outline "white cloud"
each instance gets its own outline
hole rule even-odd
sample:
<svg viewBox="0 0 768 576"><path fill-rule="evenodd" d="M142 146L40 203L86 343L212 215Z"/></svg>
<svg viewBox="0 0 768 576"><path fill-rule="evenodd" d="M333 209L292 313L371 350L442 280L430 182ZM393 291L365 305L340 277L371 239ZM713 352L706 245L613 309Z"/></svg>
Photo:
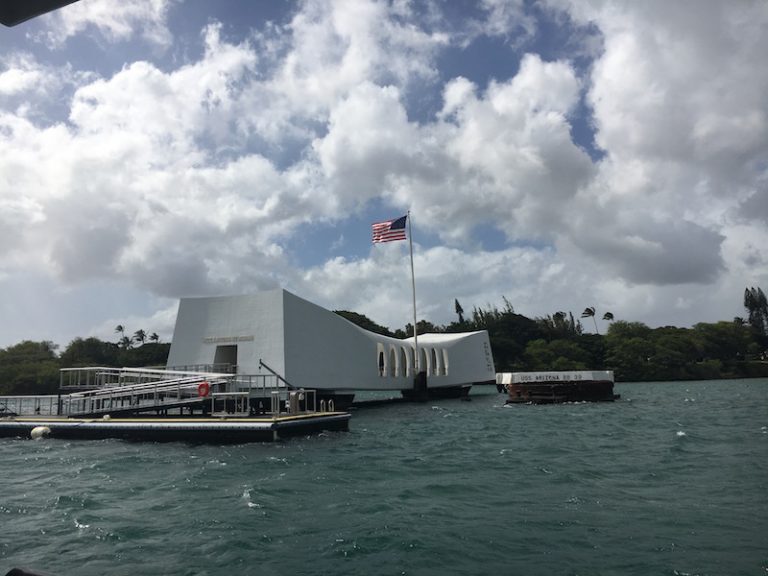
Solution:
<svg viewBox="0 0 768 576"><path fill-rule="evenodd" d="M92 76L89 72L74 72L70 64L56 65L44 64L37 60L28 52L9 50L0 56L0 113L7 111L14 116L27 119L39 124L48 123L55 114L51 109L65 100L67 96L80 83L86 81Z"/></svg>
<svg viewBox="0 0 768 576"><path fill-rule="evenodd" d="M315 109L321 110L331 108L339 97L361 83L372 80L382 83L394 83L405 85L414 77L432 77L437 73L431 63L437 49L448 41L444 35L426 33L415 26L402 23L399 18L394 18L390 8L386 3L364 0L357 2L319 0L305 3L303 9L292 20L289 29L293 43L274 79L273 87L305 112Z"/></svg>
<svg viewBox="0 0 768 576"><path fill-rule="evenodd" d="M397 86L399 90L406 91L414 84L434 81L438 75L434 62L438 52L449 40L444 33L425 31L408 20L411 16L410 9L402 4L363 0L352 2L332 0L306 1L287 25L275 27L256 35L257 48L263 57L261 69L266 73L262 81L251 83L240 103L240 128L252 137L264 140L270 146L305 145L314 139L327 121L329 113L338 103L367 83L382 87Z"/></svg>
<svg viewBox="0 0 768 576"><path fill-rule="evenodd" d="M761 3L744 2L737 5L708 4L705 10L696 2L550 3L566 5L572 17L598 26L604 38L604 51L592 68L587 98L593 108L597 143L607 154L599 164L598 176L581 192L566 242L572 242L586 253L608 265L611 271L633 282L655 284L715 283L720 275L739 264L723 258L723 242L731 236L732 214L745 199L763 205L766 165L763 158L768 157L768 106L763 96L768 88L768 66L761 55L768 50L767 36L756 31L768 27L768 14Z"/></svg>
<svg viewBox="0 0 768 576"><path fill-rule="evenodd" d="M29 61L29 58L22 58L20 62L6 64L6 70L0 73L0 96L7 96L17 94L22 92L27 93L38 87L44 78L44 74L35 63Z"/></svg>
<svg viewBox="0 0 768 576"><path fill-rule="evenodd" d="M462 78L448 84L444 93L445 104L441 113L442 122L421 131L422 154L429 155L433 178L417 177L397 183L397 197L403 203L410 202L430 227L448 239L465 240L472 227L482 224L498 226L512 238L527 237L554 238L567 214L568 204L592 174L592 166L587 154L571 141L568 115L579 99L579 83L571 67L565 62L543 62L537 55L525 55L517 76L504 83L492 82L484 94L477 95L477 89ZM443 222L455 223L447 230Z"/></svg>
<svg viewBox="0 0 768 576"><path fill-rule="evenodd" d="M198 144L195 139L207 136L217 140L230 135L233 118L232 104L242 89L240 82L256 62L256 55L248 44L234 45L222 43L219 38L219 25L210 25L205 32L205 54L200 61L179 68L169 73L164 72L148 62L140 61L129 64L111 78L98 80L83 86L75 93L72 104L70 119L82 135L99 135L111 138L117 134L124 138L128 136L151 141L155 145L163 144L168 151L156 158L162 162L166 156L176 159L197 153ZM186 163L194 162L195 158L189 158Z"/></svg>
<svg viewBox="0 0 768 576"><path fill-rule="evenodd" d="M415 171L419 160L418 146L422 138L417 127L409 122L398 90L393 87L380 87L365 83L354 90L330 111L327 134L313 143L326 184L331 187L336 201L349 206L384 194L387 190L390 177L406 175Z"/></svg>
<svg viewBox="0 0 768 576"><path fill-rule="evenodd" d="M224 200L218 194L229 185L229 196L245 206L248 199L236 196L232 188L247 184L257 177L264 187L271 182L262 178L271 171L268 161L245 158L219 173L251 172L245 176L234 176L234 184L225 178L209 187L205 181L208 151L199 144L202 139L217 139L216 127L229 123L229 103L237 91L237 82L256 59L249 47L220 44L215 26L206 33L206 52L202 60L167 74L145 62L132 63L112 77L84 84L74 93L70 115L71 124L40 127L7 113L0 120L0 173L16 194L4 201L3 219L14 225L6 232L15 240L4 245L5 251L17 246L17 255L26 250L24 257L5 261L7 265L37 258L49 264L54 272L70 283L94 276L129 273L138 262L157 254L160 247L147 239L174 244L164 225L188 226L193 241L220 242L233 221L250 212L235 204L222 211L211 209ZM157 284L163 274L157 273L137 282L163 292ZM194 286L206 285L207 267L195 261L202 277ZM184 230L178 230L175 238L182 239Z"/></svg>
<svg viewBox="0 0 768 576"><path fill-rule="evenodd" d="M61 72L29 55L6 57L0 70L0 278L45 271L76 294L106 279L159 298L160 319L150 310L110 313L91 324L100 334L124 316L150 332L170 319L166 297L243 292L282 285L329 307L355 309L395 329L410 321L410 282L403 245L378 246L359 259L340 257L302 269L288 247L307 224L339 224L333 238L348 247L355 240L343 227L348 215L361 213L371 204L412 212L417 236L439 238L444 247L417 248L416 263L420 315L438 323L452 321L454 297L468 309L509 299L522 314L540 315L594 305L621 318L666 323L728 318L738 312L741 286L768 282L764 252L768 214L768 87L766 14L759 4L709 5L701 16L684 3L548 3L603 34L603 51L583 76L571 62L525 54L516 75L480 86L465 78L440 78L437 68L441 49L479 34L504 34L513 15L526 14L524 3L485 2L481 10L497 19L449 37L439 30L439 18L423 26L410 3L314 1L299 4L290 23L261 30L242 42L222 40L221 25L211 24L202 31L203 56L176 67L128 59L123 68L99 78L67 69ZM85 0L49 18L58 25L58 43L93 24L111 41L127 40L148 31L156 45L165 45L167 1L121 5ZM573 120L585 100L592 107L595 139L605 156L595 161L573 141ZM442 91L442 110L433 118L411 117L408 103L427 85ZM65 117L51 121L38 104L55 93L72 90ZM477 229L502 230L510 243L496 252L481 248ZM535 21L526 21L524 34L533 35Z"/></svg>
<svg viewBox="0 0 768 576"><path fill-rule="evenodd" d="M92 336L102 340L116 342L119 337L114 328L121 324L125 329L125 334L129 336L140 330L144 330L147 336L154 333L158 334L160 342L171 342L178 309L178 302L174 301L170 303L161 301L157 305L164 306L153 312L146 315L133 314L111 317L104 320L85 337Z"/></svg>
<svg viewBox="0 0 768 576"><path fill-rule="evenodd" d="M513 31L521 29L525 32L525 36L530 36L534 33L537 26L535 19L525 12L525 5L523 0L482 0L481 5L487 12L487 16L482 29L484 34L507 36Z"/></svg>
<svg viewBox="0 0 768 576"><path fill-rule="evenodd" d="M159 47L168 47L172 39L166 23L167 14L171 6L176 0L134 0L127 2L116 0L84 0L70 5L44 16L47 28L42 39L52 48L61 47L67 39L91 28L96 29L102 38L110 42L127 41L136 35Z"/></svg>
<svg viewBox="0 0 768 576"><path fill-rule="evenodd" d="M538 251L527 249L510 249L502 251L469 253L462 250L443 247L424 249L416 244L414 252L418 317L440 323L454 321L453 306L456 297L465 305L468 314L474 306L500 305L503 297L507 297L523 310L534 313L547 309L535 299L536 287L545 287L549 291L562 265L551 251ZM407 248L394 243L374 246L367 258L360 260L333 259L320 266L309 269L296 281L295 288L301 294L332 309L344 308L357 311L394 330L412 321L411 280Z"/></svg>
<svg viewBox="0 0 768 576"><path fill-rule="evenodd" d="M536 34L538 28L536 18L527 11L524 0L482 0L471 6L476 10L476 14L469 16L462 15L461 26L451 29L453 42L464 48L468 47L471 43L479 38L501 38L508 44L514 47L522 46ZM432 18L443 23L440 15ZM446 21L444 24L451 26Z"/></svg>

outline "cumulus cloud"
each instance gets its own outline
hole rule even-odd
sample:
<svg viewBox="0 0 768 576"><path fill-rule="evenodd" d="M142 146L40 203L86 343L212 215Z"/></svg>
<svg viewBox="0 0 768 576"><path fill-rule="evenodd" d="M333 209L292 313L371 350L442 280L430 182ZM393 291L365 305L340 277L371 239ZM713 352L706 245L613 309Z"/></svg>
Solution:
<svg viewBox="0 0 768 576"><path fill-rule="evenodd" d="M202 138L215 139L217 126L228 123L228 103L237 81L253 63L255 56L247 46L221 45L215 25L206 31L206 51L201 61L166 74L145 61L130 64L112 77L85 83L74 93L68 124L39 127L11 113L2 116L0 172L14 191L13 199L4 200L17 244L40 256L64 279L72 282L94 275L121 273L131 269L131 263L153 254L146 239L167 240L158 227L182 212L191 223L198 217L195 237L206 238L206 229L218 230L221 237L228 221L244 214L236 205L216 214L210 207L221 199L216 194L230 183L225 177L216 189L193 188L205 180L205 159L210 153L199 144ZM250 177L261 177L265 170L251 170ZM239 166L254 167L254 163L240 162L230 172ZM211 214L220 221L207 222ZM174 185L174 180L192 187Z"/></svg>
<svg viewBox="0 0 768 576"><path fill-rule="evenodd" d="M389 3L366 0L351 3L328 0L317 0L303 3L291 20L285 25L271 27L254 35L255 47L262 56L260 64L263 80L251 83L243 95L239 108L240 128L250 139L263 142L269 147L304 146L312 142L325 127L332 109L363 85L372 84L382 88L393 86L406 93L412 85L435 80L437 76L435 61L440 49L448 43L447 35L439 31L428 31L414 24L412 9L405 3Z"/></svg>
<svg viewBox="0 0 768 576"><path fill-rule="evenodd" d="M440 244L416 246L420 314L437 322L451 321L454 297L467 307L498 303L504 295L523 313L544 315L559 309L610 306L619 318L629 308L646 318L691 318L701 306L714 306L740 283L768 282L765 262L768 166L767 41L768 15L758 2L694 10L694 4L547 1L546 9L600 35L602 49L586 69L566 59L549 60L533 52L521 55L516 73L482 82L459 76L442 78L439 69L442 50L467 44L480 35L531 40L537 21L526 3L485 1L460 31L404 2L307 0L284 23L272 23L237 39L213 22L200 31L201 56L180 64L128 59L123 67L100 77L63 67L62 71L29 54L11 53L0 64L0 276L36 267L71 288L108 278L160 297L230 293L284 286L330 307L357 309L394 328L408 322L409 281L403 246L376 247L367 254L298 267L289 245L309 224L335 227L333 238L353 242L342 226L374 205L393 211L411 210L419 232ZM154 46L167 46L170 38L165 22L173 2L157 0L124 4L88 0L48 16L49 41L60 47L73 34L92 29L111 42L140 38ZM586 109L599 153L592 156L574 138L574 119ZM429 88L440 102L435 115L414 115L411 103ZM53 94L60 93L66 113L55 118L41 106ZM502 232L498 247L482 249L477 230Z"/></svg>
<svg viewBox="0 0 768 576"><path fill-rule="evenodd" d="M721 253L722 235L687 221L679 221L669 218L659 221L633 219L629 222L609 222L607 214L603 213L603 219L586 218L591 224L577 229L581 233L573 237L574 244L589 254L591 258L600 260L623 278L633 283L662 285L669 284L702 283L712 283L725 268Z"/></svg>
<svg viewBox="0 0 768 576"><path fill-rule="evenodd" d="M524 310L536 312L544 309L533 301L538 288L557 292L555 281L562 270L562 264L555 253L549 250L538 251L516 248L500 251L481 251L470 253L459 249L443 247L423 248L416 245L414 257L416 277L417 306L419 317L445 322L452 320L454 299L481 307L498 305L504 295ZM345 308L362 312L381 323L395 329L412 322L411 286L410 269L407 250L395 244L374 246L367 258L359 260L335 258L319 266L307 269L295 283L296 289L330 308ZM517 282L508 282L511 272L517 276Z"/></svg>
<svg viewBox="0 0 768 576"><path fill-rule="evenodd" d="M526 10L525 0L481 0L480 2L469 4L469 14L462 14L460 22L458 26L442 13L431 13L432 18L450 31L452 42L462 48L468 48L476 39L497 38L512 46L518 47L523 45L533 37L537 32L538 27L536 18ZM443 7L449 11L457 7L449 5Z"/></svg>
<svg viewBox="0 0 768 576"><path fill-rule="evenodd" d="M332 186L338 200L352 202L366 200L386 193L389 177L408 175L416 171L420 161L418 149L421 138L418 127L409 122L398 90L392 86L380 87L370 84L363 84L352 91L330 111L326 136L314 140L313 147L328 185Z"/></svg>
<svg viewBox="0 0 768 576"><path fill-rule="evenodd" d="M29 55L17 54L6 60L3 64L3 72L0 72L0 96L6 97L21 93L28 94L42 88L46 83L50 81L50 77L43 71L41 66L36 62Z"/></svg>
<svg viewBox="0 0 768 576"><path fill-rule="evenodd" d="M387 3L367 1L353 3L323 0L305 4L292 20L288 28L292 41L291 49L283 60L275 77L273 86L294 102L301 101L301 109L311 111L315 105L326 109L333 105L338 97L363 82L372 80L378 83L406 85L414 78L436 76L436 70L432 65L436 50L448 42L444 34L428 33L409 22L404 22Z"/></svg>
<svg viewBox="0 0 768 576"><path fill-rule="evenodd" d="M495 226L514 238L525 236L553 238L567 210L568 203L591 175L592 165L588 155L571 141L568 115L579 99L579 82L570 66L564 62L545 62L535 55L526 55L516 76L505 82L492 82L484 92L463 77L453 80L445 87L443 107L435 124L402 131L400 146L392 145L391 150L412 161L400 163L408 168L389 177L390 195L395 203L413 207L422 223L449 242L467 241L473 228L478 225ZM397 126L399 122L390 120L387 126Z"/></svg>
<svg viewBox="0 0 768 576"><path fill-rule="evenodd" d="M595 141L607 154L598 166L598 175L580 195L579 217L571 222L570 239L588 254L613 263L611 270L632 281L654 284L711 283L728 267L738 263L724 261L722 246L740 202L759 203L766 172L765 158L768 153L768 106L763 96L768 86L768 69L761 54L768 50L766 35L758 32L768 27L768 14L760 3L745 2L735 6L708 3L706 11L693 2L606 3L550 2L566 9L573 18L597 25L603 37L604 50L593 66L586 95L594 113Z"/></svg>
<svg viewBox="0 0 768 576"><path fill-rule="evenodd" d="M88 72L74 71L69 63L57 66L39 62L30 52L8 50L0 56L0 112L4 111L15 117L28 119L39 124L48 123L66 104L67 98L77 87L79 83L85 82L93 76Z"/></svg>
<svg viewBox="0 0 768 576"><path fill-rule="evenodd" d="M125 41L137 36L150 43L160 47L166 47L170 45L172 38L166 23L167 14L171 6L177 0L137 0L129 2L123 2L119 0L87 0L73 4L44 16L47 27L41 38L52 48L59 48L67 39L91 28L97 31L101 37L110 42Z"/></svg>

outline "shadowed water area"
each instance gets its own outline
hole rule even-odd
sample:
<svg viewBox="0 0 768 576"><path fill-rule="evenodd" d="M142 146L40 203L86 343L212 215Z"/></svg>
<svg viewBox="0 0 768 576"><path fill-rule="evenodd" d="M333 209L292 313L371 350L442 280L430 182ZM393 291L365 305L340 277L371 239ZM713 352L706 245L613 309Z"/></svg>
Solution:
<svg viewBox="0 0 768 576"><path fill-rule="evenodd" d="M768 568L768 380L617 384L622 399L615 403L504 407L504 397L487 388L473 391L470 402L451 400L354 410L349 433L330 433L276 443L231 446L137 443L117 441L0 440L0 575L14 566L27 566L59 576L153 574L257 574L442 575L446 574L721 575L765 575Z"/></svg>

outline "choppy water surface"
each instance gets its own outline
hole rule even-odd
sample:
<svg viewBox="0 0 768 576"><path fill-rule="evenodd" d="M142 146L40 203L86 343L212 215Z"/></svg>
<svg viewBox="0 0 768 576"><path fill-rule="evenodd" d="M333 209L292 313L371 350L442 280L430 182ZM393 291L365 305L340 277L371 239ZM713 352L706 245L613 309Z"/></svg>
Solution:
<svg viewBox="0 0 768 576"><path fill-rule="evenodd" d="M616 385L623 398L617 403L503 407L503 397L489 390L474 390L471 403L454 400L355 410L349 433L334 433L276 443L221 447L180 444L144 444L116 441L0 440L0 575L14 566L27 566L59 576L152 574L371 575L517 574L764 575L768 572L768 380Z"/></svg>

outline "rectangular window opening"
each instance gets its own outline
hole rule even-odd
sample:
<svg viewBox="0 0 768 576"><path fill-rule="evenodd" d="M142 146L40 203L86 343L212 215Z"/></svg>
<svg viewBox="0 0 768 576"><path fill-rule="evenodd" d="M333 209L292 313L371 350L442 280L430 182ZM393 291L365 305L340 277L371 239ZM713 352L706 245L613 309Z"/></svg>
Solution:
<svg viewBox="0 0 768 576"><path fill-rule="evenodd" d="M237 365L237 345L217 345L214 358L214 371L227 372L234 372Z"/></svg>

